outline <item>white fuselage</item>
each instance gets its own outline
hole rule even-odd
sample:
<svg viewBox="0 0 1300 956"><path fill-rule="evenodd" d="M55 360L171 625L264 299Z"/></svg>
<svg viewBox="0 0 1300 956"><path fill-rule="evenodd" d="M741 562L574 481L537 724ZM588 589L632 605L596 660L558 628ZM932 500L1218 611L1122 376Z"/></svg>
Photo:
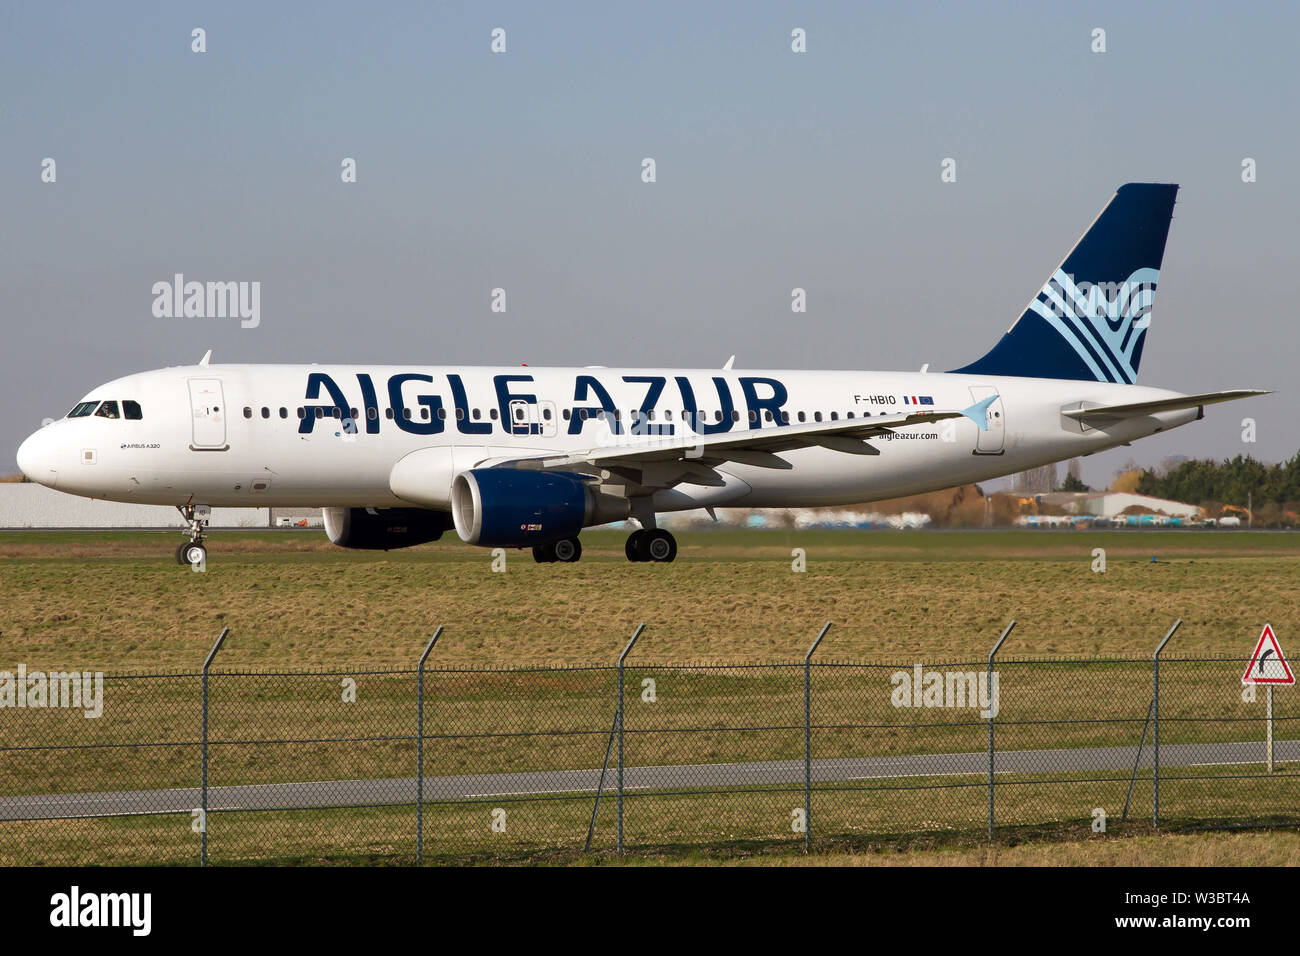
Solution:
<svg viewBox="0 0 1300 956"><path fill-rule="evenodd" d="M856 503L950 487L1104 450L1197 419L1198 408L1152 414L1092 429L1062 415L1064 409L1165 399L1179 394L1161 389L1093 382L937 373L492 367L217 365L168 368L123 377L92 390L84 399L138 402L140 418L88 416L62 419L33 434L19 451L20 467L34 480L74 495L151 504L230 506L389 507L428 506L430 496L402 497L394 490L393 471L411 452L443 447L457 470L491 459L656 441L631 430L693 435L698 421L682 415L698 408L710 430L775 429L790 424L905 412L913 408L961 409L996 393L984 431L967 418L919 424L870 441L881 453L868 457L815 446L781 453L792 467L784 470L729 462L718 468L727 480L724 486L682 484L653 494L654 511L671 511L697 507L796 507ZM619 416L612 429L600 412L612 406Z"/></svg>

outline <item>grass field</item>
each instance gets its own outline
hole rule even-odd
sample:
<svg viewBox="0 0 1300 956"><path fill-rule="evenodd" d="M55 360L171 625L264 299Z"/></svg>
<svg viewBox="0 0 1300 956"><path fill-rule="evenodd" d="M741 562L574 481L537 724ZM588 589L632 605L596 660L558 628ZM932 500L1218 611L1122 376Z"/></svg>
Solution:
<svg viewBox="0 0 1300 956"><path fill-rule="evenodd" d="M194 573L171 560L178 534L158 532L0 532L0 645L9 659L113 668L191 667L200 664L221 626L233 630L221 663L412 665L435 625L447 627L436 658L446 664L612 663L638 621L650 625L636 653L644 661L715 661L798 660L825 620L836 624L820 656L859 659L978 659L985 656L1007 619L1020 622L1004 655L1044 656L1148 655L1176 616L1186 622L1168 654L1249 654L1262 622L1271 621L1284 643L1300 621L1300 534L1235 532L888 532L684 531L678 561L671 565L629 565L622 556L622 534L603 530L584 533L584 559L577 565L536 565L527 552L508 551L506 573L493 573L490 553L452 540L391 553L349 552L330 545L321 532L216 533L211 540L207 573ZM1107 571L1092 573L1092 549L1106 549ZM807 552L807 572L791 571L793 548Z"/></svg>
<svg viewBox="0 0 1300 956"><path fill-rule="evenodd" d="M654 670L655 662L796 662L826 620L835 624L817 659L875 662L982 661L1008 619L1019 623L998 662L1007 696L999 748L1132 746L1143 730L1150 685L1149 654L1176 617L1185 621L1166 657L1246 656L1267 620L1287 647L1300 622L1300 534L1235 532L998 532L702 531L681 533L678 562L664 566L627 564L619 532L588 532L579 565L536 565L527 552L508 552L506 573L493 572L491 553L449 541L390 554L349 552L330 545L319 531L216 532L205 574L175 565L173 532L0 532L0 667L103 669L110 673L113 721L87 721L68 711L44 711L0 728L0 747L62 739L91 745L74 758L59 750L29 752L7 770L9 794L194 786L197 722L195 677L116 679L121 672L196 670L222 626L232 628L218 668L324 667L360 675L361 704L340 704L337 675L215 678L213 740L238 741L213 754L214 783L224 784L408 776L414 759L410 676L365 670L412 667L435 625L447 628L429 665L437 668L612 664L637 622L649 625L630 662L628 764L638 766L802 758L802 668ZM1243 834L1152 835L1139 824L1100 840L1088 832L1088 808L1122 804L1129 773L1119 766L1080 782L1050 775L999 789L999 823L1012 835L991 849L964 837L929 839L981 820L984 786L915 777L817 798L821 862L971 864L1153 862L1247 862L1257 846ZM608 670L544 674L443 673L428 676L426 775L600 767L608 732L613 677ZM641 861L797 861L787 815L803 794L784 786L767 793L628 795L628 841ZM214 815L212 835L216 862L404 862L413 810L407 807ZM888 668L826 668L812 678L820 722L815 738L817 756L972 752L983 748L985 725L917 711L910 730L888 705ZM431 804L425 816L432 860L577 863L591 801L576 797L514 801L509 839L495 838L485 826L490 804ZM1257 734L1258 708L1239 701L1233 666L1171 662L1162 679L1163 742L1233 740ZM0 856L10 862L70 862L86 836L101 835L110 862L193 862L188 818L164 815L82 821L69 832L52 823L13 825L51 855ZM1245 821L1292 817L1296 779L1235 779L1232 768L1205 770L1183 783L1168 775L1166 812ZM659 680L662 705L638 709L639 681L648 674ZM1139 663L1015 664L1016 659L1139 658ZM1282 862L1298 861L1294 828L1272 853ZM1295 702L1283 695L1278 712L1293 737ZM1149 773L1142 773L1137 797L1149 813ZM806 551L806 573L791 571L794 548ZM1106 572L1093 573L1094 548L1106 549ZM595 846L608 850L607 804Z"/></svg>

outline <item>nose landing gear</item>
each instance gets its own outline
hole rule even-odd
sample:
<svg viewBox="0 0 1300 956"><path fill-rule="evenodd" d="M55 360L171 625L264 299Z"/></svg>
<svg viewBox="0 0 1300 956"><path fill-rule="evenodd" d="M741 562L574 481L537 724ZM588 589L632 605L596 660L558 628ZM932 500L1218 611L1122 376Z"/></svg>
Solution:
<svg viewBox="0 0 1300 956"><path fill-rule="evenodd" d="M189 540L179 545L175 553L176 562L180 565L200 566L206 564L206 548L204 544L205 535L204 530L207 526L210 509L206 506L187 504L183 506L176 506L189 526L185 532Z"/></svg>

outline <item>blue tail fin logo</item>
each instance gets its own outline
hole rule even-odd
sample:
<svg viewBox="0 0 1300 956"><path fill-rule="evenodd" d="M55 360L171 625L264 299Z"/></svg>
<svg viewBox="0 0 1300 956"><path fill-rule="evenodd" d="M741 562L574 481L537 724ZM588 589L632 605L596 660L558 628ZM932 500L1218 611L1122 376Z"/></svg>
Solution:
<svg viewBox="0 0 1300 956"><path fill-rule="evenodd" d="M955 372L974 374L1068 379L1133 384L1137 378L1178 185L1133 183L1122 186L1029 304L1024 313L988 354Z"/></svg>

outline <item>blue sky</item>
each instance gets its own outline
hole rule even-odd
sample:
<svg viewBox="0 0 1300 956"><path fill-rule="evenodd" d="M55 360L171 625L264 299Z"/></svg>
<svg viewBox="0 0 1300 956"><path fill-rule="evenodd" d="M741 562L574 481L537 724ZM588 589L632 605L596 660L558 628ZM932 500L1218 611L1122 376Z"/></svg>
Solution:
<svg viewBox="0 0 1300 956"><path fill-rule="evenodd" d="M43 417L60 415L96 383L136 370L192 362L212 347L216 360L717 366L734 352L740 367L952 369L982 354L1012 321L1117 186L1131 180L1182 184L1139 381L1193 392L1241 385L1280 388L1280 395L1211 411L1205 422L1085 461L1084 479L1103 483L1129 454L1147 464L1169 455L1287 457L1300 447L1290 383L1297 343L1289 286L1297 264L1300 67L1294 62L1300 12L1259 4L854 4L844 3L474 4L8 3L0 11L0 279L4 332L0 469ZM262 323L153 317L151 286L181 271L191 278L261 281ZM791 316L790 289L807 289L809 313ZM1258 444L1240 443L1242 416L1258 419ZM491 288L507 289L508 312L489 312ZM340 182L342 158L357 159L358 183ZM940 183L939 162L956 158L957 183ZM807 30L808 53L790 52L792 28ZM492 28L506 29L507 53L489 52ZM658 182L639 181L644 156L656 158ZM39 181L43 157L57 160L57 183ZM206 29L207 53L190 52L190 30ZM1107 53L1090 52L1092 28L1106 29ZM1258 182L1241 182L1242 158L1257 160Z"/></svg>

